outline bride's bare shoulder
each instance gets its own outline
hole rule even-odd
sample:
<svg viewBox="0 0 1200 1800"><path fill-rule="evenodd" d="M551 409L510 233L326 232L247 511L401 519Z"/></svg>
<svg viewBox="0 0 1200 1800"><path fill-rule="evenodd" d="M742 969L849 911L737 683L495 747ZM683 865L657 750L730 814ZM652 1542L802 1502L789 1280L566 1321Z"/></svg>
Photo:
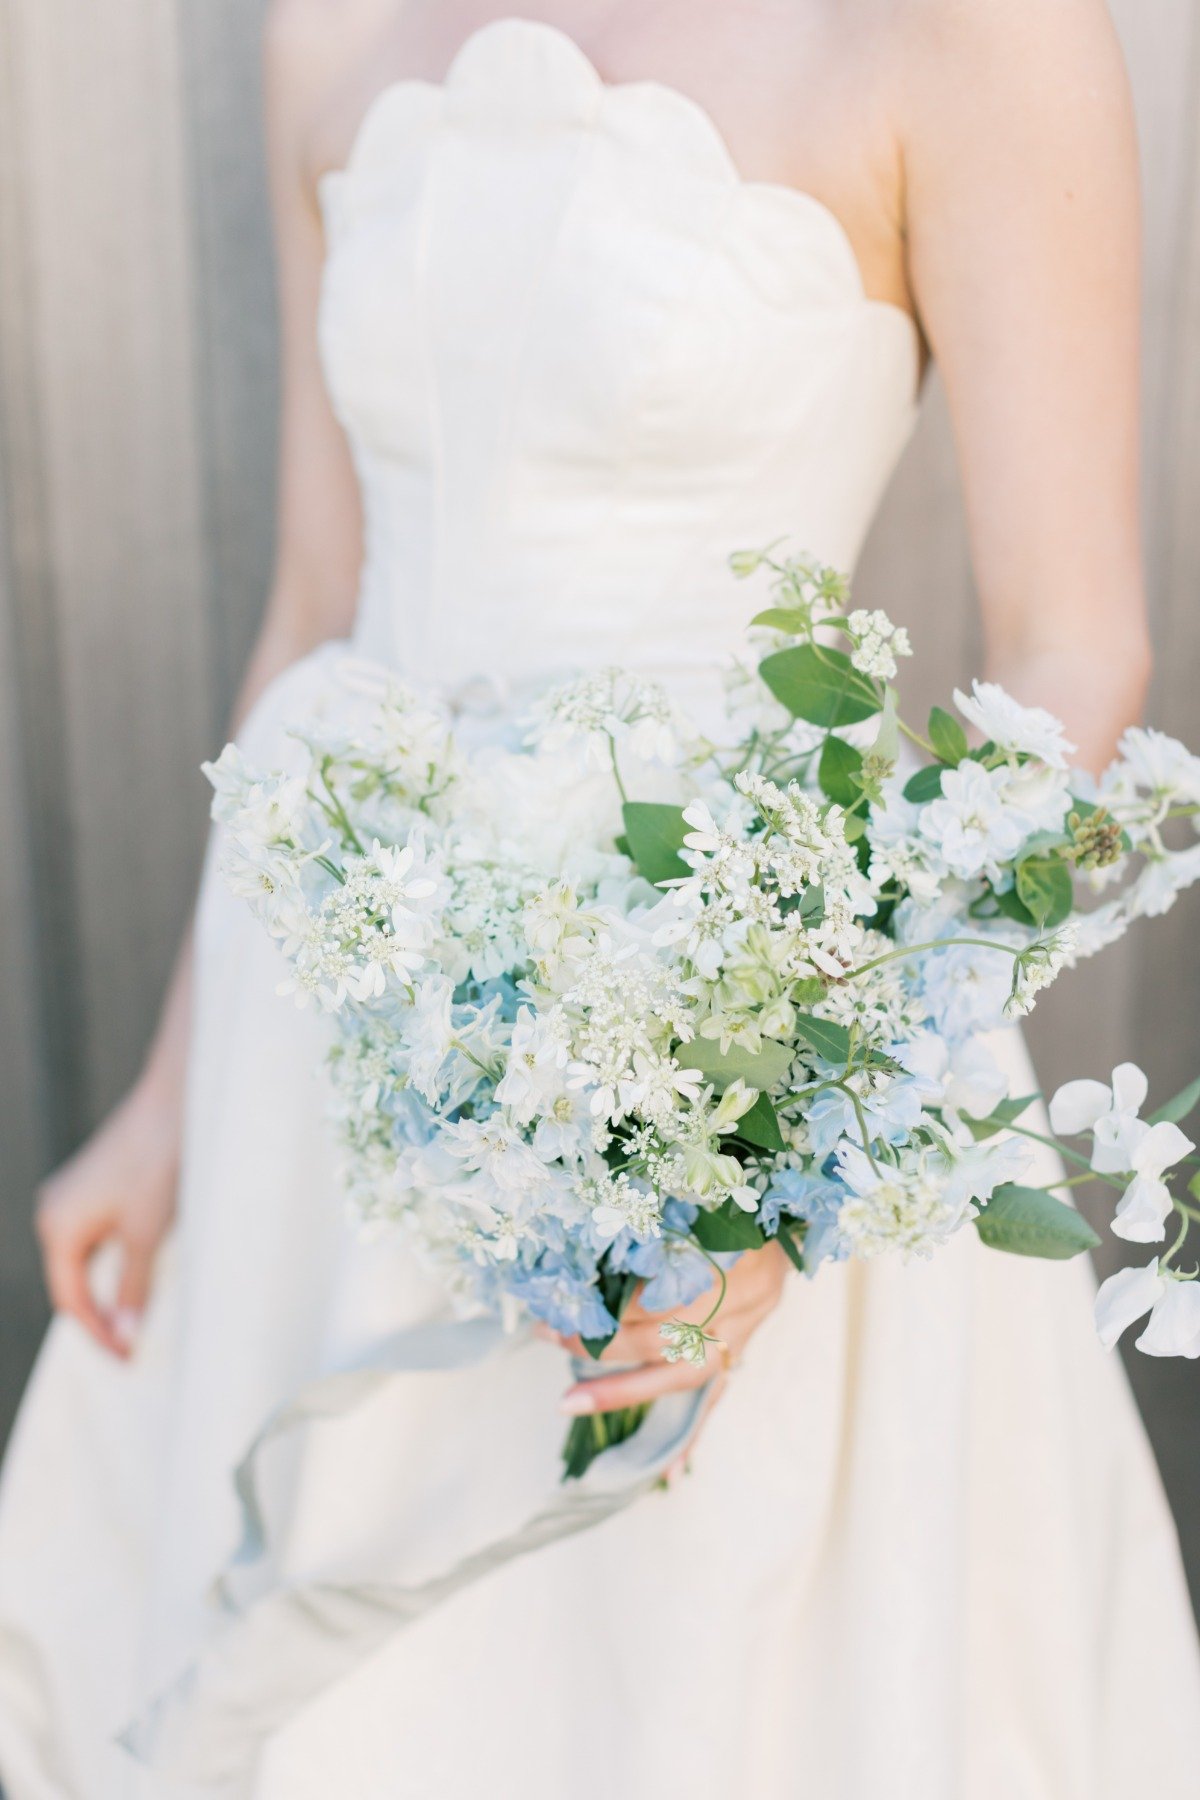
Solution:
<svg viewBox="0 0 1200 1800"><path fill-rule="evenodd" d="M270 0L264 19L264 64L269 117L280 152L309 186L339 146L333 141L337 136L336 114L342 94L356 86L381 37L396 19L396 0Z"/></svg>
<svg viewBox="0 0 1200 1800"><path fill-rule="evenodd" d="M922 70L932 83L967 99L1000 83L1061 83L1060 93L1085 87L1099 97L1125 90L1124 64L1106 0L878 0L887 11L909 72Z"/></svg>
<svg viewBox="0 0 1200 1800"><path fill-rule="evenodd" d="M1027 179L1044 184L1052 167L1127 184L1135 156L1132 106L1122 53L1105 0L880 0L890 5L898 40L894 102L910 181L932 171L938 187L960 180L966 184L1002 163L1017 186Z"/></svg>

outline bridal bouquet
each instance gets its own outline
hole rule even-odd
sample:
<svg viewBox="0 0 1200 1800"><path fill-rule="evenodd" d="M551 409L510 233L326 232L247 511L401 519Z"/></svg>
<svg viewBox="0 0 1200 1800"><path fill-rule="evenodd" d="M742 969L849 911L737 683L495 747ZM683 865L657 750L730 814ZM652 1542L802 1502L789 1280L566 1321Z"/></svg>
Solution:
<svg viewBox="0 0 1200 1800"><path fill-rule="evenodd" d="M664 1319L664 1356L702 1363L716 1342L723 1275L731 1260L775 1240L805 1273L831 1258L928 1255L968 1222L994 1249L1068 1258L1097 1241L1079 1214L1047 1188L1026 1186L1031 1096L1010 1096L986 1035L1026 1011L1057 972L1114 940L1137 915L1161 913L1200 872L1200 845L1172 842L1200 810L1200 760L1160 733L1134 728L1100 783L1071 768L1060 723L979 682L917 732L900 717L893 679L909 641L882 613L851 609L842 577L805 559L754 553L734 558L735 573L770 581L772 604L752 621L752 655L729 673L730 743L705 739L657 686L618 668L582 675L473 746L450 708L372 666L344 663L323 713L298 725L290 770L254 770L231 745L210 768L227 879L248 901L291 965L281 989L334 1015L329 1059L348 1195L364 1221L403 1224L465 1302L544 1322L600 1355L632 1294L666 1316L713 1289L717 1299L704 1324ZM1051 1126L1061 1137L1093 1133L1092 1150L1062 1147L1069 1165L1118 1189L1113 1230L1130 1241L1171 1246L1103 1285L1097 1315L1106 1342L1147 1312L1143 1349L1200 1356L1200 1283L1177 1262L1200 1196L1193 1147L1178 1124L1200 1099L1199 1083L1144 1120L1145 1078L1125 1064L1109 1086L1072 1081L1051 1102ZM565 1452L569 1475L641 1422L639 1410L576 1420Z"/></svg>

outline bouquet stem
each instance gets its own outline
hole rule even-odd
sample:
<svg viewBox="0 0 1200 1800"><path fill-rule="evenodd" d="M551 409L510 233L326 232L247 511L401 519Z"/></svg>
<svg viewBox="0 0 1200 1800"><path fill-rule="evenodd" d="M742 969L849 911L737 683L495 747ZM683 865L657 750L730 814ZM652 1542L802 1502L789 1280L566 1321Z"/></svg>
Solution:
<svg viewBox="0 0 1200 1800"><path fill-rule="evenodd" d="M651 1410L649 1403L613 1411L583 1415L573 1420L567 1433L562 1452L564 1480L578 1479L584 1475L594 1460L607 1449L633 1437Z"/></svg>

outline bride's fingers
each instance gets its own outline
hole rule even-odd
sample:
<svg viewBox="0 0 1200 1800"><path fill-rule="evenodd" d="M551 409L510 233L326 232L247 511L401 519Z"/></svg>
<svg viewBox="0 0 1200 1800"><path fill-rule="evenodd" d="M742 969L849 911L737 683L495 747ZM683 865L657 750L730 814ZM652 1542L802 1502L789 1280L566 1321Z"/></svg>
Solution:
<svg viewBox="0 0 1200 1800"><path fill-rule="evenodd" d="M89 1263L93 1252L107 1233L98 1223L89 1234L69 1228L49 1208L38 1217L38 1231L43 1254L46 1283L52 1305L56 1311L73 1316L103 1348L118 1356L126 1354L126 1348L116 1335L94 1299L89 1279Z"/></svg>
<svg viewBox="0 0 1200 1800"><path fill-rule="evenodd" d="M649 1363L626 1372L591 1377L568 1390L560 1404L562 1410L574 1416L620 1410L628 1407L650 1403L669 1393L684 1391L704 1385L715 1373L710 1362L700 1367L681 1361L676 1363Z"/></svg>

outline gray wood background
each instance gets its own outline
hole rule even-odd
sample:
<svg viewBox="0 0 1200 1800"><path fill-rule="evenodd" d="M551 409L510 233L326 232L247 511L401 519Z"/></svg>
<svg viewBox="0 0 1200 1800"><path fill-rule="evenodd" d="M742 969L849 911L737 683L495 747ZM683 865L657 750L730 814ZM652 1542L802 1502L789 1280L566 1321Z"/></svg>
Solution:
<svg viewBox="0 0 1200 1800"><path fill-rule="evenodd" d="M10 1416L45 1319L28 1217L34 1180L95 1121L135 1071L194 883L206 816L199 761L214 750L265 591L270 561L276 376L270 257L259 134L257 0L0 0L0 1436ZM1151 574L1159 663L1151 716L1166 729L1200 740L1200 366L1200 11L1188 0L1113 0L1139 103L1147 198L1146 479ZM1064 980L1038 1012L1035 1037L1046 1086L1069 1073L1105 1075L1120 1055L1135 1055L1164 1094L1200 1070L1200 905L1190 903L1110 954L1102 986ZM867 552L859 590L911 622L930 695L978 668L977 628L952 447L937 385ZM1200 1593L1200 1374L1195 1365L1137 1360L1133 1368Z"/></svg>

